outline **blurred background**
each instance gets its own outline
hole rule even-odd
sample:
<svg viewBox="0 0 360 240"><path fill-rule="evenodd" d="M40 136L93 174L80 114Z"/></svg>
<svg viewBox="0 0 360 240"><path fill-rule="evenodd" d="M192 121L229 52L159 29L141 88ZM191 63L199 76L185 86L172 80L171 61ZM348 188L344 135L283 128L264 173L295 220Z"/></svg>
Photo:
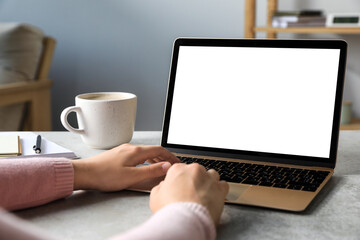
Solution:
<svg viewBox="0 0 360 240"><path fill-rule="evenodd" d="M74 105L74 97L81 93L100 91L115 91L132 92L138 96L138 105L136 130L161 130L173 41L179 37L244 38L245 0L172 0L154 0L150 1L140 0L60 0L0 0L0 22L25 22L36 26L43 30L45 34L54 37L57 41L54 58L51 66L50 77L54 82L52 89L52 130L64 130L59 119L61 111L66 107ZM277 38L336 38L345 39L349 44L349 51L344 100L353 101L353 115L360 118L360 47L360 35L316 34L279 34ZM320 9L327 13L360 12L360 0L279 0L278 10ZM257 25L266 25L266 0L258 0L256 14ZM263 38L267 35L260 33L256 37Z"/></svg>

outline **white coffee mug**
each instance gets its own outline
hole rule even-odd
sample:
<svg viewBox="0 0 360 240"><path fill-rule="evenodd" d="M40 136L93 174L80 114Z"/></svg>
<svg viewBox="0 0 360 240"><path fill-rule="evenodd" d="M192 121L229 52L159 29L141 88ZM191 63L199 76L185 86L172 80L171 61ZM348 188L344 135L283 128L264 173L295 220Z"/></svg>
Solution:
<svg viewBox="0 0 360 240"><path fill-rule="evenodd" d="M75 105L64 109L61 114L61 121L63 125L68 131L80 134L83 142L93 148L102 149L108 149L124 143L130 142L132 138L135 124L137 104L137 96L131 93L117 92L98 92L96 93L87 93L76 96L75 101ZM77 129L71 126L68 122L67 118L71 112L75 112L77 116L77 120L79 128Z"/></svg>

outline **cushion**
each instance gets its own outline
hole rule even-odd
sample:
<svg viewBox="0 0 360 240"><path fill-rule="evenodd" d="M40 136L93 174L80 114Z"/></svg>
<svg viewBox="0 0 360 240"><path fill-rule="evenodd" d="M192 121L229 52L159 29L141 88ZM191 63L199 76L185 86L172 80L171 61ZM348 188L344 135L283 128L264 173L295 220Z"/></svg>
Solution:
<svg viewBox="0 0 360 240"><path fill-rule="evenodd" d="M38 28L29 24L17 23L0 23L0 85L5 84L18 82L33 81L36 73L42 50L44 33ZM24 112L25 104L21 103L22 104L14 104L10 106L0 106L0 131L10 130L20 130Z"/></svg>

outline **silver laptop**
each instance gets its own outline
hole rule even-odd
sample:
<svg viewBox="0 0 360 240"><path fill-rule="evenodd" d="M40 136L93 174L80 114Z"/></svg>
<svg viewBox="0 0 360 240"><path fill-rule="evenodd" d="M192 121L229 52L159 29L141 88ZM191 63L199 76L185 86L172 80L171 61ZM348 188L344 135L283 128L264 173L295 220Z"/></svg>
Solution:
<svg viewBox="0 0 360 240"><path fill-rule="evenodd" d="M177 155L185 163L197 162L209 169L215 169L231 187L226 202L294 211L303 211L329 180L334 171L337 153L341 107L345 73L347 44L341 40L286 40L188 39L180 38L174 43L161 145Z"/></svg>

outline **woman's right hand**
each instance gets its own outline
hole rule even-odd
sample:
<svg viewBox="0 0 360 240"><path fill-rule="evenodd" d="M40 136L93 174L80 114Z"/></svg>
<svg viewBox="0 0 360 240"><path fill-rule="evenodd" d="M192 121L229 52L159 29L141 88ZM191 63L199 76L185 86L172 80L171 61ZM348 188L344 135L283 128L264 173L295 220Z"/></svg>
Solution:
<svg viewBox="0 0 360 240"><path fill-rule="evenodd" d="M152 189L150 197L150 206L152 211L156 212L166 205L177 202L193 202L198 203L206 207L215 223L218 223L223 209L225 198L229 190L228 184L224 181L219 180L219 175L215 170L211 169L207 171L205 168L198 164L192 164L188 165L179 163L181 164L174 164L168 171L165 180L163 181L157 186Z"/></svg>

